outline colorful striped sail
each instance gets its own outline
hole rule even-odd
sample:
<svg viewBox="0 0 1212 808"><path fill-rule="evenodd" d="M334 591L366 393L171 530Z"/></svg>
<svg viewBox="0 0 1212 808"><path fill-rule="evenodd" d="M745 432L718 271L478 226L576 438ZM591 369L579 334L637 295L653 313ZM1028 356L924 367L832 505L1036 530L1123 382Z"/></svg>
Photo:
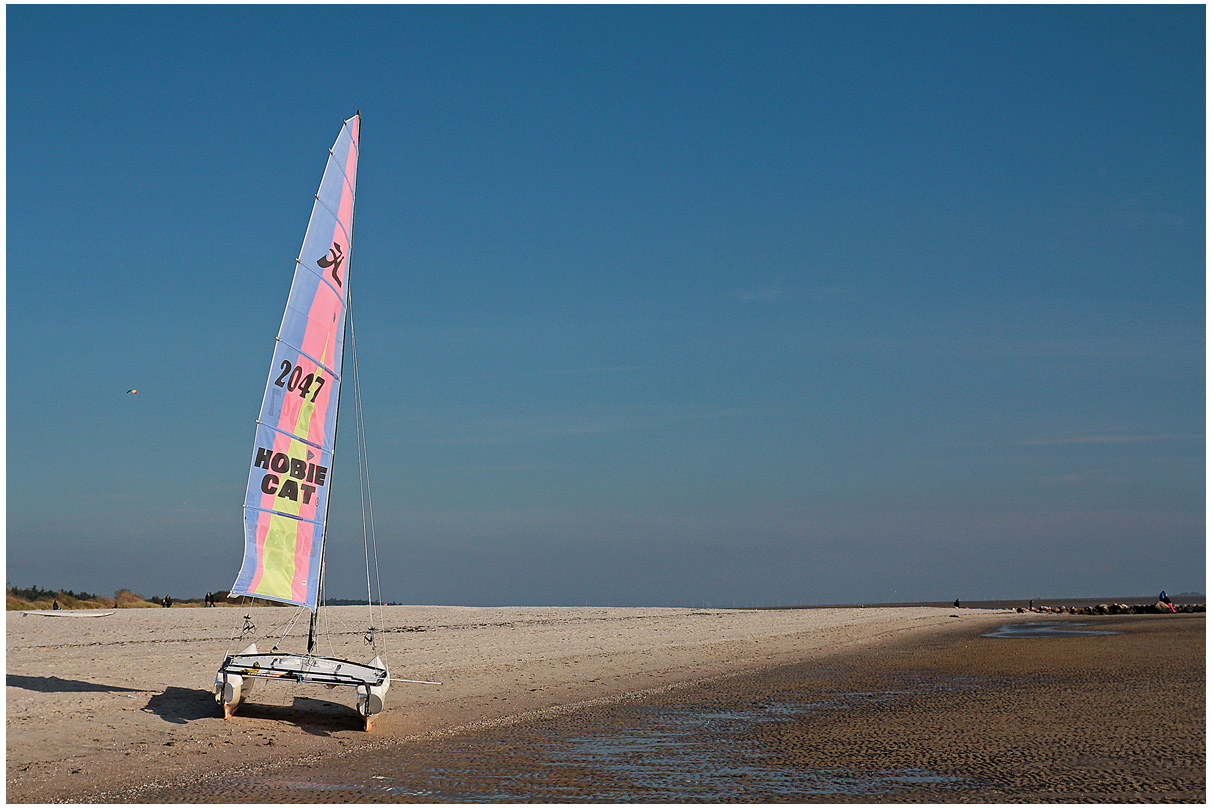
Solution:
<svg viewBox="0 0 1212 808"><path fill-rule="evenodd" d="M231 592L316 608L341 378L360 123L360 114L346 121L330 153L295 269L294 278L277 341L256 430L256 437L244 508L245 544L242 567Z"/></svg>

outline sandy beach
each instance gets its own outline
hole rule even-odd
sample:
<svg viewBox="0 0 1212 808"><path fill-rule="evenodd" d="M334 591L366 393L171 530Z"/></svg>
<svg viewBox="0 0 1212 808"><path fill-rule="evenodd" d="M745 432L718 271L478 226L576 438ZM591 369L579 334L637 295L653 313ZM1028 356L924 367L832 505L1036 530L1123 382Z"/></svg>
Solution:
<svg viewBox="0 0 1212 808"><path fill-rule="evenodd" d="M670 687L805 661L962 625L975 629L1023 619L1014 612L920 607L782 610L597 608L477 608L388 606L383 637L393 677L440 681L440 686L394 683L384 712L370 733L362 731L352 692L274 682L259 682L249 702L226 722L210 691L214 673L228 648L233 650L245 609L127 609L98 618L50 617L11 611L7 616L7 798L8 802L120 801L147 789L187 782L218 772L262 771L364 749L368 751L523 721L570 707L606 704L627 694L656 694ZM362 637L368 622L366 607L337 607L331 611L332 655L355 660L368 656ZM294 610L263 607L247 610L261 635L273 635L285 627Z"/></svg>
<svg viewBox="0 0 1212 808"><path fill-rule="evenodd" d="M574 709L541 711L525 720L489 722L480 727L307 762L224 775L136 795L143 802L342 803L412 802L651 803L1139 803L1206 802L1204 614L1152 614L1077 620L1037 616L987 632L964 620L936 630L903 633L815 659L638 694L633 698L600 699Z"/></svg>

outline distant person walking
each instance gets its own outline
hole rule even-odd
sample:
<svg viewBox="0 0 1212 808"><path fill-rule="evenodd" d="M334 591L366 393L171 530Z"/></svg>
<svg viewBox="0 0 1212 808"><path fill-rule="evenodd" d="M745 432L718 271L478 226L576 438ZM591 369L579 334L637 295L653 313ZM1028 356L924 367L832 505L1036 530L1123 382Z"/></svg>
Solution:
<svg viewBox="0 0 1212 808"><path fill-rule="evenodd" d="M957 598L954 602L953 606L955 607L953 608L960 608L960 600Z"/></svg>

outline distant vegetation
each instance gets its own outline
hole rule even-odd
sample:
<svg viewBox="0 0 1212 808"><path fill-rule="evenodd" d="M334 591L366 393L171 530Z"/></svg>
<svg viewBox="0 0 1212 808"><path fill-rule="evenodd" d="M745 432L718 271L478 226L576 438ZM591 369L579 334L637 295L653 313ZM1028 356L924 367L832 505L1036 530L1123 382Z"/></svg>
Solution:
<svg viewBox="0 0 1212 808"><path fill-rule="evenodd" d="M69 590L50 590L35 586L19 588L6 584L6 610L36 610L51 609L56 601L62 609L80 609L148 607L157 605L128 590L120 590L111 598L85 592L76 592Z"/></svg>
<svg viewBox="0 0 1212 808"><path fill-rule="evenodd" d="M99 596L85 592L76 592L69 590L52 591L35 586L25 589L20 589L7 586L7 595L33 602L60 597L81 601L89 601L96 600Z"/></svg>
<svg viewBox="0 0 1212 808"><path fill-rule="evenodd" d="M51 590L35 586L19 588L6 583L6 610L50 610L56 601L62 609L104 609L161 607L164 601L159 595L148 599L128 589L118 590L112 598L90 593L67 590ZM203 606L204 598L188 599L172 598L173 606Z"/></svg>
<svg viewBox="0 0 1212 808"><path fill-rule="evenodd" d="M325 598L323 602L324 606L366 606L367 602L365 598L359 599ZM386 602L381 605L388 606L397 606L402 604L394 602Z"/></svg>

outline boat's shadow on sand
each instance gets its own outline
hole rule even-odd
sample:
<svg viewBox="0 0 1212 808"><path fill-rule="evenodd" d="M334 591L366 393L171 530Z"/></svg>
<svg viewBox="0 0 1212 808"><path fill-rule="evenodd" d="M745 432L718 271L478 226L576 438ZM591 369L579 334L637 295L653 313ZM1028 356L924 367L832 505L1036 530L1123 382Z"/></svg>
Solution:
<svg viewBox="0 0 1212 808"><path fill-rule="evenodd" d="M323 736L363 728L362 717L350 706L318 699L295 696L291 705L273 705L248 702L242 704L233 720L256 719L293 724L306 733ZM213 693L208 690L168 686L163 692L152 695L142 710L158 716L169 723L186 724L193 721L222 718L222 709L216 703ZM50 676L31 676L6 674L6 686L44 693L110 693L130 697L147 690Z"/></svg>
<svg viewBox="0 0 1212 808"><path fill-rule="evenodd" d="M337 703L311 698L295 696L291 705L259 704L255 702L244 702L230 721L238 722L249 719L255 719L292 724L307 733L322 736L363 728L361 716L351 707ZM207 690L182 688L169 686L163 693L151 697L144 709L171 723L185 724L192 721L222 718L222 708L218 706L213 693Z"/></svg>
<svg viewBox="0 0 1212 808"><path fill-rule="evenodd" d="M66 693L70 692L81 693L92 692L115 693L129 693L146 692L139 689L68 679L52 676L47 677L6 674L6 686L20 688L36 692L47 693Z"/></svg>
<svg viewBox="0 0 1212 808"><path fill-rule="evenodd" d="M171 723L183 724L196 720L222 718L222 709L217 707L213 693L207 690L168 686L164 691L151 697L142 710L154 714Z"/></svg>

